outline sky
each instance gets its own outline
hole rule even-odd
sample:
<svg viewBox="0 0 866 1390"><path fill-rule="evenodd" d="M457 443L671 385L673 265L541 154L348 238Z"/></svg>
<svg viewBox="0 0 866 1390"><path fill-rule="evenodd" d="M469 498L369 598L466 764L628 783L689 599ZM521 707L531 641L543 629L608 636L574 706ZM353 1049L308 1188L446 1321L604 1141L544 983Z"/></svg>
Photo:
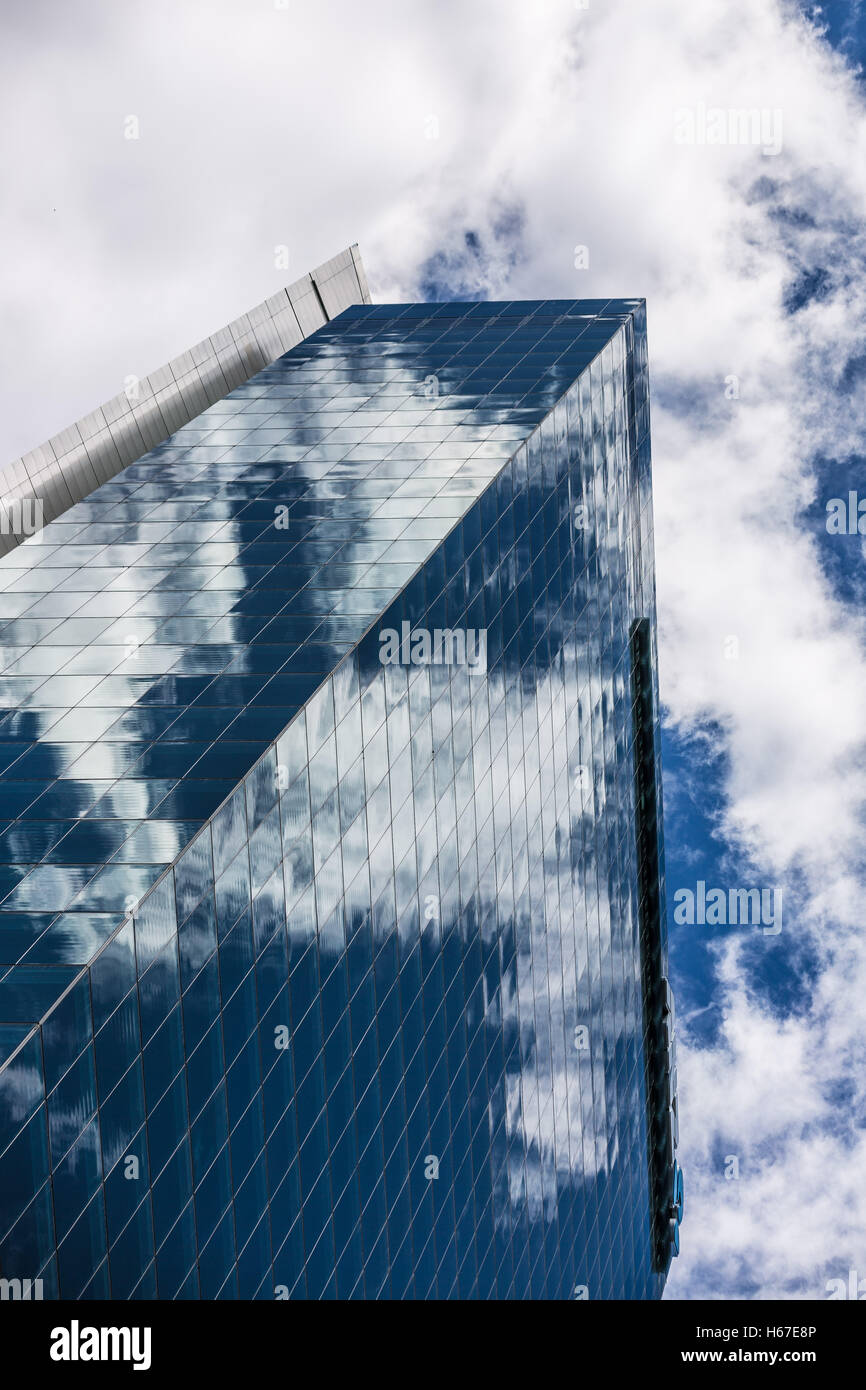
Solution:
<svg viewBox="0 0 866 1390"><path fill-rule="evenodd" d="M31 1L4 15L0 149L2 455L10 461L296 277L357 240L375 299L644 297L648 299L669 925L679 1016L679 1085L687 1215L665 1297L826 1299L831 1279L866 1278L866 1068L866 934L863 923L866 696L864 537L827 531L827 503L862 488L866 361L866 89L857 63L866 53L866 6L859 0L823 6L789 0L550 0L538 7L507 0L370 0L362 7L335 0ZM720 889L773 889L778 929L677 923L676 893L701 883ZM754 127L735 113L756 110Z"/></svg>

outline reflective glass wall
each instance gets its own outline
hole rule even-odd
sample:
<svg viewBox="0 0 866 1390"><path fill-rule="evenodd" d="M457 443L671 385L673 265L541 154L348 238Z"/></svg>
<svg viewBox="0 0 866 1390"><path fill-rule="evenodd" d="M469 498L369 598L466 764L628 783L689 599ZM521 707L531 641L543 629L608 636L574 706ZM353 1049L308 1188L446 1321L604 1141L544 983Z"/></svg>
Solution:
<svg viewBox="0 0 866 1390"><path fill-rule="evenodd" d="M0 736L7 755L0 980L0 1276L43 1279L45 1297L168 1298L646 1298L662 1291L652 1267L629 655L631 624L654 614L645 335L640 303L357 306L203 416L20 550L3 573L6 714ZM93 683L56 684L67 661ZM52 644L65 661L28 673ZM136 634L135 652L117 649L122 628Z"/></svg>

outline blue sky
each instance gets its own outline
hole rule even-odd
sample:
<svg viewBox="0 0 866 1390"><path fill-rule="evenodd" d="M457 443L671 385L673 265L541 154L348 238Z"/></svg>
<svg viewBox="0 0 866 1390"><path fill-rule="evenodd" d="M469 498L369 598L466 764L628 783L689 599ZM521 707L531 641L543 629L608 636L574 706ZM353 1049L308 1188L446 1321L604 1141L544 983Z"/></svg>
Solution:
<svg viewBox="0 0 866 1390"><path fill-rule="evenodd" d="M828 41L855 66L863 63L866 56L866 10L861 0L831 0L824 4L813 3L809 0L803 0L802 8L806 14L825 30Z"/></svg>
<svg viewBox="0 0 866 1390"><path fill-rule="evenodd" d="M827 533L826 502L865 485L862 453L866 410L866 96L858 62L866 60L866 5L795 5L792 0L562 0L537 8L503 0L344 3L150 0L145 8L33 1L11 17L0 77L16 118L0 131L0 151L15 170L4 257L3 457L14 457L263 298L349 243L360 242L375 298L647 296L650 340L668 890L708 886L782 890L782 931L670 924L673 969L680 1007L680 1092L688 1210L668 1297L824 1299L828 1280L866 1271L866 1083L862 1061L866 1006L866 934L863 929L866 694L863 537ZM704 139L714 111L738 138ZM737 111L763 112L764 129L738 126ZM139 118L139 139L123 138L128 115ZM276 263L287 245L289 275Z"/></svg>
<svg viewBox="0 0 866 1390"><path fill-rule="evenodd" d="M719 1006L718 954L731 927L679 927L673 920L673 890L681 885L756 886L765 882L758 870L748 873L750 842L733 844L723 830L730 765L724 730L703 719L690 731L668 718L663 732L669 925L672 966L692 1048L709 1058L726 1052L726 1009ZM784 934L768 938L750 928L737 951L737 968L745 973L760 1012L778 1028L815 1029L815 1046L833 1048L812 1015L824 964L810 927L809 885L793 861L770 878L784 893ZM822 1081L827 1107L819 1118L760 1136L744 1146L736 1125L725 1126L720 1096L712 1141L701 1153L699 1182L729 1207L732 1221L750 1206L731 1185L731 1197L715 1179L731 1152L741 1157L739 1183L748 1182L753 1169L765 1176L762 1184L772 1188L774 1167L796 1167L798 1142L808 1165L814 1142L835 1133L845 1154L858 1153L857 1132L862 1133L862 1077L848 1075L841 1054ZM759 1297L772 1293L807 1299L826 1297L826 1279L843 1276L845 1268L863 1266L866 1249L863 1229L852 1224L849 1263L832 1225L816 1248L815 1265L776 1270L770 1287L765 1272L727 1248L718 1274L711 1260L701 1260L701 1232L692 1232L698 1250L685 1256L668 1291L674 1296ZM812 499L805 499L797 520L810 536L831 591L850 612L863 611L863 545L855 538L827 534L826 500L864 487L864 457L858 452L835 457L831 442L808 460L816 486ZM804 255L796 235L791 238L792 273L782 299L786 313L793 318L813 304L834 296L848 275L859 273L856 263L837 262L827 246ZM853 69L866 58L866 10L843 2L805 8ZM858 388L866 367L866 359L855 350L842 370L841 397ZM794 1235L810 1222L793 1194L790 1209L779 1213ZM787 214L792 226L814 226L818 221L806 197ZM735 1087L738 1068L763 1064L759 1051L724 1069ZM689 1065L683 1101L688 1117ZM764 1042L772 1046L772 1028Z"/></svg>

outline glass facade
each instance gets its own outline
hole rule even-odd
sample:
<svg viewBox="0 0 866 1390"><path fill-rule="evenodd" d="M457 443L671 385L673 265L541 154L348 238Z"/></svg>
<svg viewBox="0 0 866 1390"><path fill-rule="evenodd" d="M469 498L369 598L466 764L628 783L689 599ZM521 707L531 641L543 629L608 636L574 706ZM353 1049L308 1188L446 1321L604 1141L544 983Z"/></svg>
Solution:
<svg viewBox="0 0 866 1390"><path fill-rule="evenodd" d="M642 300L353 306L0 561L0 1278L42 1279L45 1298L652 1298L664 1285L650 1144L657 1025L648 1011L647 961L664 968L662 867L648 887L636 805L633 631L649 621L650 697L657 709L645 318ZM653 851L662 866L660 807L652 817Z"/></svg>

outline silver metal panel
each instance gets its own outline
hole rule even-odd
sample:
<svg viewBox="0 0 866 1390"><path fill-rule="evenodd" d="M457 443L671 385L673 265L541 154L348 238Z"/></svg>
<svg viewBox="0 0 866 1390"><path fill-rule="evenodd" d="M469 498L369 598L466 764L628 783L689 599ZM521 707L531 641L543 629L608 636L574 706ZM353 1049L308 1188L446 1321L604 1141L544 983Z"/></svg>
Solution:
<svg viewBox="0 0 866 1390"><path fill-rule="evenodd" d="M328 321L323 311L320 299L311 276L308 276L289 288L289 296L303 334L307 336L321 327Z"/></svg>
<svg viewBox="0 0 866 1390"><path fill-rule="evenodd" d="M191 352L187 350L171 361L169 365L176 380L180 381L183 378L187 377L194 368L194 362Z"/></svg>
<svg viewBox="0 0 866 1390"><path fill-rule="evenodd" d="M103 404L102 409L106 424L109 428L117 422L123 419L133 402L126 394L122 393ZM139 383L136 395L138 402L149 397L152 393L145 380Z"/></svg>
<svg viewBox="0 0 866 1390"><path fill-rule="evenodd" d="M211 349L210 355L215 355L230 346L233 341L231 330L228 325L215 333L208 339Z"/></svg>
<svg viewBox="0 0 866 1390"><path fill-rule="evenodd" d="M372 302L358 247L353 245L148 375L63 430L50 440L0 468L0 556L28 538L15 529L16 499L40 499L45 526L137 458L168 438L172 433L351 304Z"/></svg>
<svg viewBox="0 0 866 1390"><path fill-rule="evenodd" d="M167 364L148 374L146 381L153 394L157 395L160 391L164 390L172 384L174 380L174 376L170 365Z"/></svg>
<svg viewBox="0 0 866 1390"><path fill-rule="evenodd" d="M102 408L99 408L78 421L78 428L82 440L86 441L108 425Z"/></svg>
<svg viewBox="0 0 866 1390"><path fill-rule="evenodd" d="M132 420L137 427L144 442L144 453L153 448L165 438L164 423L156 405L151 399L135 407L132 416Z"/></svg>
<svg viewBox="0 0 866 1390"><path fill-rule="evenodd" d="M356 284L360 283L352 253L352 247L312 272L312 277L329 318L333 318L355 301L353 296L356 292Z"/></svg>
<svg viewBox="0 0 866 1390"><path fill-rule="evenodd" d="M354 271L357 279L360 286L363 302L368 303L372 302L364 266L357 245L355 244L349 248L352 258Z"/></svg>
<svg viewBox="0 0 866 1390"><path fill-rule="evenodd" d="M304 338L292 306L287 303L285 308L273 316L273 326L283 344L294 346Z"/></svg>
<svg viewBox="0 0 866 1390"><path fill-rule="evenodd" d="M178 429L191 418L187 413L176 383L172 381L170 385L164 389L157 392L156 400L167 427L167 435L172 433Z"/></svg>
<svg viewBox="0 0 866 1390"><path fill-rule="evenodd" d="M255 329L266 321L270 316L268 312L266 301L247 312L251 329Z"/></svg>

